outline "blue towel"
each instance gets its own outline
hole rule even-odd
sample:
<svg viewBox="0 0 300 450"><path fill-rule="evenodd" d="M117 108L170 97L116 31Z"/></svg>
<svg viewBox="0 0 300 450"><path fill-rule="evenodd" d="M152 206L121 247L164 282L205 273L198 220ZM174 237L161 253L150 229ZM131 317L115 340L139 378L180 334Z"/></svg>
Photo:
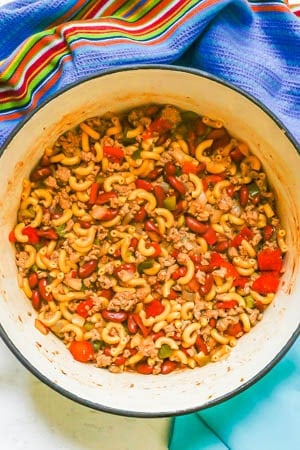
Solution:
<svg viewBox="0 0 300 450"><path fill-rule="evenodd" d="M279 118L296 140L300 140L299 114L300 96L300 21L282 1L210 0L154 0L150 1L94 0L22 0L0 7L0 145L35 106L62 87L107 68L138 63L166 63L198 68L220 77L241 88L263 102ZM300 446L300 384L299 380L300 348L298 341L277 366L251 388L228 401L203 411L174 418L169 445L170 450L265 450L297 450Z"/></svg>

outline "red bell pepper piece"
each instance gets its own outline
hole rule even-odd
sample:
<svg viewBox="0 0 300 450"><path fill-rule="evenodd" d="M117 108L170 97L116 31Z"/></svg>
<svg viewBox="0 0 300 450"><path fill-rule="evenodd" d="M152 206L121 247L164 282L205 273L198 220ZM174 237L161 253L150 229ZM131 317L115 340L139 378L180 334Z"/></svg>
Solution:
<svg viewBox="0 0 300 450"><path fill-rule="evenodd" d="M282 255L280 249L276 249L266 248L258 253L257 256L258 262L258 266L261 271L271 271L280 272L280 271L282 267Z"/></svg>
<svg viewBox="0 0 300 450"><path fill-rule="evenodd" d="M30 226L28 226L24 228L23 227L22 234L28 236L28 243L31 244L37 244L39 241L40 240L36 229Z"/></svg>
<svg viewBox="0 0 300 450"><path fill-rule="evenodd" d="M275 293L277 291L279 284L280 279L279 276L277 272L264 272L266 273L262 273L259 277L255 279L252 285L252 289L257 292L261 294Z"/></svg>
<svg viewBox="0 0 300 450"><path fill-rule="evenodd" d="M147 318L151 317L155 317L162 313L164 311L164 307L161 302L157 299L155 299L145 305L145 309L146 315Z"/></svg>
<svg viewBox="0 0 300 450"><path fill-rule="evenodd" d="M210 265L214 267L215 268L222 267L226 268L228 277L232 277L236 278L240 276L239 275L236 269L233 264L232 264L221 256L220 254L212 252L211 255Z"/></svg>

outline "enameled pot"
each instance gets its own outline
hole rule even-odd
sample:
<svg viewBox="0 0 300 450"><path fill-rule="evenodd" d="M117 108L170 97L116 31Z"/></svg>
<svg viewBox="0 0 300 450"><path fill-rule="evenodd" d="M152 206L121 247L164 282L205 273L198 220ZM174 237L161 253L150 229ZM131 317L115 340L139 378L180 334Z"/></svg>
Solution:
<svg viewBox="0 0 300 450"><path fill-rule="evenodd" d="M130 416L156 417L187 413L214 405L229 398L245 389L265 375L287 351L299 335L300 297L299 257L300 251L300 162L295 143L279 121L263 106L244 93L222 81L202 72L170 66L140 66L105 72L75 84L58 93L33 112L13 133L6 142L1 152L0 165L1 180L0 187L0 225L1 229L0 252L0 306L1 336L14 354L31 372L48 385L65 396L94 409ZM111 111L118 111L149 102L172 103L184 109L193 110L203 115L223 120L230 132L248 142L252 151L261 159L277 198L279 210L283 225L287 232L287 243L289 248L284 267L285 271L276 298L267 310L262 321L247 334L242 337L227 359L199 368L166 375L114 374L106 370L76 362L62 343L53 334L43 335L34 327L35 312L30 303L18 286L14 250L8 239L9 232L14 227L24 177L28 177L30 171L45 147L51 145L61 133L89 117Z"/></svg>

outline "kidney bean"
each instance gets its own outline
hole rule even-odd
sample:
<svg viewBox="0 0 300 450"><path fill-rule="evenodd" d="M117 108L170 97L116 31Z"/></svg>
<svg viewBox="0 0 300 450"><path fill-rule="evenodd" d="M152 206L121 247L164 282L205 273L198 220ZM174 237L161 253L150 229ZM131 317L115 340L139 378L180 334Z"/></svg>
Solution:
<svg viewBox="0 0 300 450"><path fill-rule="evenodd" d="M260 202L260 195L258 194L254 196L253 196L251 200L254 205L258 205Z"/></svg>
<svg viewBox="0 0 300 450"><path fill-rule="evenodd" d="M137 248L138 242L139 242L137 238L133 237L130 242L130 246L129 247L135 250Z"/></svg>
<svg viewBox="0 0 300 450"><path fill-rule="evenodd" d="M80 220L79 223L81 228L88 229L91 227L91 223L87 221Z"/></svg>
<svg viewBox="0 0 300 450"><path fill-rule="evenodd" d="M229 245L229 241L225 240L221 241L220 241L216 243L214 247L216 252L222 253L226 251L228 249Z"/></svg>
<svg viewBox="0 0 300 450"><path fill-rule="evenodd" d="M38 283L38 289L39 293L43 300L47 301L48 302L53 300L53 296L51 293L47 292L46 288L48 284L47 279L45 278L41 278Z"/></svg>
<svg viewBox="0 0 300 450"><path fill-rule="evenodd" d="M150 182L143 179L136 179L135 182L136 187L142 189L147 190L145 191L151 192L153 190L153 186Z"/></svg>
<svg viewBox="0 0 300 450"><path fill-rule="evenodd" d="M156 184L153 188L153 192L156 198L158 207L163 207L163 203L166 197L166 194L164 190L161 186L157 185Z"/></svg>
<svg viewBox="0 0 300 450"><path fill-rule="evenodd" d="M120 271L124 271L132 273L135 273L136 269L136 265L132 263L125 263L115 268L114 273L115 276L119 276L118 275Z"/></svg>
<svg viewBox="0 0 300 450"><path fill-rule="evenodd" d="M40 161L40 165L43 167L50 166L51 162L49 157L47 155L43 155Z"/></svg>
<svg viewBox="0 0 300 450"><path fill-rule="evenodd" d="M198 234L204 234L207 230L207 224L202 223L200 222L196 219L190 216L186 216L185 221L188 228L192 231Z"/></svg>
<svg viewBox="0 0 300 450"><path fill-rule="evenodd" d="M182 214L186 208L187 204L188 203L184 200L181 200L176 203L175 211L174 209L172 212L173 214L175 218L176 218Z"/></svg>
<svg viewBox="0 0 300 450"><path fill-rule="evenodd" d="M205 282L204 284L200 286L199 291L202 295L206 295L211 289L213 284L213 276L211 273L207 273L206 275Z"/></svg>
<svg viewBox="0 0 300 450"><path fill-rule="evenodd" d="M109 202L112 199L117 197L117 194L114 192L105 192L98 194L98 195L95 201L95 204L100 205L102 205Z"/></svg>
<svg viewBox="0 0 300 450"><path fill-rule="evenodd" d="M230 156L233 161L238 163L242 161L244 158L245 157L243 153L236 147L230 152Z"/></svg>
<svg viewBox="0 0 300 450"><path fill-rule="evenodd" d="M39 167L32 171L30 175L30 181L39 181L46 178L47 177L53 173L49 167Z"/></svg>
<svg viewBox="0 0 300 450"><path fill-rule="evenodd" d="M147 213L147 212L145 208L143 207L141 207L139 211L135 214L134 219L135 222L144 222L145 217L146 219Z"/></svg>
<svg viewBox="0 0 300 450"><path fill-rule="evenodd" d="M32 290L32 295L31 299L33 307L37 310L39 310L40 309L41 303L40 295L38 290Z"/></svg>
<svg viewBox="0 0 300 450"><path fill-rule="evenodd" d="M118 210L116 209L107 208L107 207L100 205L94 205L92 209L92 215L94 219L101 220L111 220L117 216L118 212Z"/></svg>
<svg viewBox="0 0 300 450"><path fill-rule="evenodd" d="M160 234L158 227L150 220L148 220L144 223L144 227L146 231L154 232Z"/></svg>
<svg viewBox="0 0 300 450"><path fill-rule="evenodd" d="M78 277L82 279L89 277L96 269L98 264L98 261L96 260L91 260L81 265L83 266L79 267L78 273Z"/></svg>
<svg viewBox="0 0 300 450"><path fill-rule="evenodd" d="M113 362L115 365L120 366L125 364L126 360L127 359L123 356L118 356Z"/></svg>
<svg viewBox="0 0 300 450"><path fill-rule="evenodd" d="M165 336L165 332L162 330L160 330L160 331L156 333L152 333L151 335L151 339L152 339L154 343L158 338L163 337Z"/></svg>
<svg viewBox="0 0 300 450"><path fill-rule="evenodd" d="M104 289L102 290L101 290L99 295L100 297L104 297L108 299L109 300L113 299L114 293L112 289Z"/></svg>
<svg viewBox="0 0 300 450"><path fill-rule="evenodd" d="M39 237L49 240L57 240L59 237L56 231L52 228L47 230L36 229L36 232Z"/></svg>
<svg viewBox="0 0 300 450"><path fill-rule="evenodd" d="M161 366L161 374L165 375L170 373L176 369L177 367L177 363L175 361L165 360L164 361Z"/></svg>
<svg viewBox="0 0 300 450"><path fill-rule="evenodd" d="M212 150L215 150L219 148L225 147L230 142L230 138L227 133L222 137L214 140L214 141L211 147Z"/></svg>
<svg viewBox="0 0 300 450"><path fill-rule="evenodd" d="M102 316L105 320L117 323L121 323L127 320L128 315L127 312L123 311L115 311L103 310L102 312Z"/></svg>
<svg viewBox="0 0 300 450"><path fill-rule="evenodd" d="M36 287L37 287L38 283L38 277L36 272L33 272L29 274L28 281L30 288L32 289Z"/></svg>
<svg viewBox="0 0 300 450"><path fill-rule="evenodd" d="M168 181L173 188L180 194L183 195L186 193L186 189L183 183L176 177L172 175L168 177Z"/></svg>
<svg viewBox="0 0 300 450"><path fill-rule="evenodd" d="M153 372L153 367L149 365L146 363L139 363L136 365L136 369L138 373L146 375L154 373Z"/></svg>
<svg viewBox="0 0 300 450"><path fill-rule="evenodd" d="M147 179L151 181L155 181L161 174L163 170L162 168L155 168L157 169L153 169L147 176Z"/></svg>
<svg viewBox="0 0 300 450"><path fill-rule="evenodd" d="M268 224L264 227L263 232L263 239L266 241L270 240L272 238L273 232L274 231L272 226L269 224Z"/></svg>
<svg viewBox="0 0 300 450"><path fill-rule="evenodd" d="M195 120L194 126L195 128L195 132L197 136L203 136L206 130L206 126L202 121L200 117L199 118Z"/></svg>
<svg viewBox="0 0 300 450"><path fill-rule="evenodd" d="M171 278L174 280L176 280L186 275L187 269L185 266L182 266L178 268L171 274Z"/></svg>
<svg viewBox="0 0 300 450"><path fill-rule="evenodd" d="M247 187L246 186L242 186L239 192L239 200L242 207L245 207L247 205L249 198L249 191Z"/></svg>
<svg viewBox="0 0 300 450"><path fill-rule="evenodd" d="M219 128L217 129L213 129L207 134L206 139L219 139L227 135L227 130L226 132L225 128Z"/></svg>
<svg viewBox="0 0 300 450"><path fill-rule="evenodd" d="M136 323L132 314L129 314L128 317L127 321L127 325L129 333L134 334L136 334L138 330L138 325Z"/></svg>
<svg viewBox="0 0 300 450"><path fill-rule="evenodd" d="M226 192L229 197L233 198L235 194L235 189L234 185L231 185L226 188Z"/></svg>
<svg viewBox="0 0 300 450"><path fill-rule="evenodd" d="M176 165L170 161L164 165L164 172L166 175L168 177L176 174Z"/></svg>

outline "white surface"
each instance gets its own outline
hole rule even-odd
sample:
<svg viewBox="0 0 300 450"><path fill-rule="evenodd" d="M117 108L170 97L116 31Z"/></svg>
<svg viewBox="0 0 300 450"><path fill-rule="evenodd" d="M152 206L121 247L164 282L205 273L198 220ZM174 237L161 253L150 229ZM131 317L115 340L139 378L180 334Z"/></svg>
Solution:
<svg viewBox="0 0 300 450"><path fill-rule="evenodd" d="M42 383L23 367L0 340L0 424L1 450L34 450L38 449L49 450L140 450L142 445L143 450L167 450L169 419L140 419L121 417L98 412L77 404L61 396Z"/></svg>

